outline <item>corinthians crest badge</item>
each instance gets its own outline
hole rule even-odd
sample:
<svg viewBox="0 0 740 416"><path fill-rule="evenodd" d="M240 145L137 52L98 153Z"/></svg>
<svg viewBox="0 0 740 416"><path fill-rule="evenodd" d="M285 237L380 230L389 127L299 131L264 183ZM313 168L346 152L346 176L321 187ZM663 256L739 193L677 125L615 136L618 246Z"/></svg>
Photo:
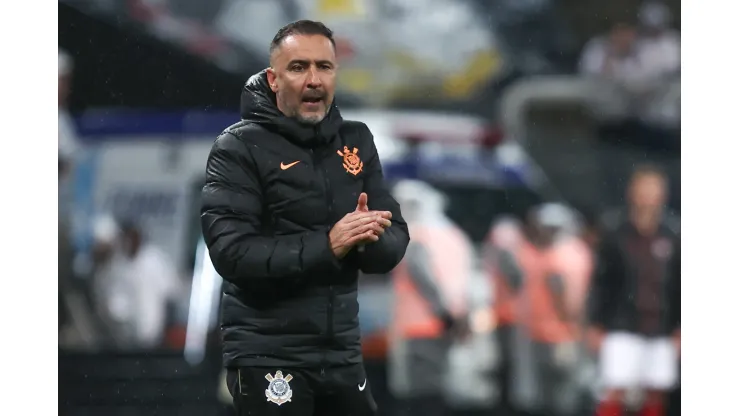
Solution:
<svg viewBox="0 0 740 416"><path fill-rule="evenodd" d="M282 371L277 371L274 376L268 373L265 377L269 383L268 387L265 391L267 401L273 402L279 406L283 404L291 401L292 395L292 391L289 382L294 378L289 374L284 377Z"/></svg>
<svg viewBox="0 0 740 416"><path fill-rule="evenodd" d="M337 154L343 157L343 166L347 172L351 174L356 176L362 171L363 167L363 163L358 155L358 149L354 147L351 152L348 147L344 146L343 152L337 150Z"/></svg>

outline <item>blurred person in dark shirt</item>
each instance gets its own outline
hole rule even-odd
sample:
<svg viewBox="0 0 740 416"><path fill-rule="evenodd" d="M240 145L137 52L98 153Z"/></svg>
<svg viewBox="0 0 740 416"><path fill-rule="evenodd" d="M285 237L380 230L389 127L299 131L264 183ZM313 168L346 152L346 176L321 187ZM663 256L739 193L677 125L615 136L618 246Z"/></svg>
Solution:
<svg viewBox="0 0 740 416"><path fill-rule="evenodd" d="M623 414L625 391L635 388L642 388L646 393L641 416L660 416L664 414L664 393L672 388L678 377L678 357L680 345L680 240L677 222L664 212L668 181L664 173L652 166L644 166L635 170L629 184L627 210L614 212L606 218L604 234L598 250L598 266L591 291L589 344L599 355L601 380L606 391L597 409L597 416L617 416Z"/></svg>

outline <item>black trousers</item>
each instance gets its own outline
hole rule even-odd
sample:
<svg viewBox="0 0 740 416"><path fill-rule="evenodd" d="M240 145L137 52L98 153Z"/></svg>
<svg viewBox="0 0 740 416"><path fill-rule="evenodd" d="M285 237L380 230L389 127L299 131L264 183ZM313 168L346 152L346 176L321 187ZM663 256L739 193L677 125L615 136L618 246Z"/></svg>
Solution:
<svg viewBox="0 0 740 416"><path fill-rule="evenodd" d="M373 416L377 413L377 406L372 396L364 368L360 363L356 365L319 369L250 367L233 368L227 369L227 384L234 401L234 405L239 416Z"/></svg>

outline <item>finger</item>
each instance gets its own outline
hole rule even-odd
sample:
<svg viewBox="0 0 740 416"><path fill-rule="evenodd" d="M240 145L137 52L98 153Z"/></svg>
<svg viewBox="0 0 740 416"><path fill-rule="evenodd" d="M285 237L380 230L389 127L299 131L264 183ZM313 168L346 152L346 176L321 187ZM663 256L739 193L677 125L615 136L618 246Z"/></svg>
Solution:
<svg viewBox="0 0 740 416"><path fill-rule="evenodd" d="M358 204L356 208L357 211L366 212L369 210L367 204L368 199L367 194L363 192L364 193L361 193L358 199Z"/></svg>
<svg viewBox="0 0 740 416"><path fill-rule="evenodd" d="M346 214L344 218L356 218L361 217L366 215L370 215L387 219L389 220L392 219L392 213L388 211L376 211L378 210L358 211L357 210Z"/></svg>
<svg viewBox="0 0 740 416"><path fill-rule="evenodd" d="M369 231L374 232L380 232L384 231L383 227L379 224L378 223L373 221L373 222L361 226L356 228L356 232L357 234L361 234Z"/></svg>
<svg viewBox="0 0 740 416"><path fill-rule="evenodd" d="M377 223L375 223L374 225L373 223L372 232L373 230L375 234L379 236L383 234L385 232L385 228L381 225Z"/></svg>
<svg viewBox="0 0 740 416"><path fill-rule="evenodd" d="M341 221L342 222L351 227L355 227L364 224L377 221L377 215L373 213L369 212L364 212L356 211L344 217Z"/></svg>
<svg viewBox="0 0 740 416"><path fill-rule="evenodd" d="M353 218L375 217L379 215L378 211L354 211L347 214L346 214L344 218L352 219Z"/></svg>
<svg viewBox="0 0 740 416"><path fill-rule="evenodd" d="M381 217L389 220L392 219L392 213L389 211L373 211L376 213Z"/></svg>
<svg viewBox="0 0 740 416"><path fill-rule="evenodd" d="M371 242L376 242L379 240L379 236L377 235L372 231L369 231L364 234L363 235L363 240L367 240Z"/></svg>
<svg viewBox="0 0 740 416"><path fill-rule="evenodd" d="M350 240L355 241L356 238L362 241L369 241L370 242L378 240L379 236L383 234L384 232L383 228L376 223L372 223L370 224L364 225L353 230L351 234ZM369 240L367 240L367 236L372 234L373 238Z"/></svg>
<svg viewBox="0 0 740 416"><path fill-rule="evenodd" d="M379 237L375 235L373 231L369 230L359 234L355 235L348 240L347 243L348 246L353 246L359 243L370 242L374 242L378 241Z"/></svg>
<svg viewBox="0 0 740 416"><path fill-rule="evenodd" d="M389 220L384 218L378 218L377 221L377 223L381 225L382 227L387 228L391 226L392 224L393 223Z"/></svg>

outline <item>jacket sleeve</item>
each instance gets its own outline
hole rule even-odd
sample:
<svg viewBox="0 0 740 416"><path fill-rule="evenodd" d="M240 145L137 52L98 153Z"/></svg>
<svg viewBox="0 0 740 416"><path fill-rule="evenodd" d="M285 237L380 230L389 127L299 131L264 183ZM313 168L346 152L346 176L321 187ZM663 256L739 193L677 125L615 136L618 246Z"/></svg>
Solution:
<svg viewBox="0 0 740 416"><path fill-rule="evenodd" d="M619 283L623 266L619 248L613 236L607 236L601 243L598 249L596 264L589 295L588 310L588 320L591 325L598 326L603 328L607 326L612 311L615 288Z"/></svg>
<svg viewBox="0 0 740 416"><path fill-rule="evenodd" d="M216 271L226 280L235 284L253 279L268 279L303 276L307 273L341 267L331 250L328 237L328 229L283 236L271 236L263 231L263 200L262 189L255 162L244 143L230 133L224 133L215 142L208 158L206 170L206 183L202 191L201 223L203 235Z"/></svg>
<svg viewBox="0 0 740 416"><path fill-rule="evenodd" d="M377 242L365 245L358 253L359 264L362 272L369 274L381 274L389 272L398 265L403 258L409 243L409 234L408 227L402 216L399 204L392 196L385 182L381 165L371 132L364 126L371 142L372 154L365 166L367 170L363 191L368 194L368 206L370 210L388 211L392 213L391 225L380 238Z"/></svg>

